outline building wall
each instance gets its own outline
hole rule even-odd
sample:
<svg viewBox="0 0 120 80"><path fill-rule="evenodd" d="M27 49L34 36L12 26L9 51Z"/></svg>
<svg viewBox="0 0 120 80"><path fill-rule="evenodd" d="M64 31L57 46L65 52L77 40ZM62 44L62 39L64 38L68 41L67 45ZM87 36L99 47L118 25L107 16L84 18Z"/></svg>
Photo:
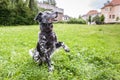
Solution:
<svg viewBox="0 0 120 80"><path fill-rule="evenodd" d="M55 6L47 4L45 4L38 2L38 7L39 7L50 10L57 12L58 12L58 15L57 20L60 21L62 20L64 14L64 10Z"/></svg>
<svg viewBox="0 0 120 80"><path fill-rule="evenodd" d="M59 21L63 20L63 13L58 13L57 21L58 20Z"/></svg>
<svg viewBox="0 0 120 80"><path fill-rule="evenodd" d="M105 23L111 23L120 22L120 20L117 19L118 16L119 18L120 19L120 5L116 5L118 6L108 6L102 9L101 8L101 12L105 17Z"/></svg>

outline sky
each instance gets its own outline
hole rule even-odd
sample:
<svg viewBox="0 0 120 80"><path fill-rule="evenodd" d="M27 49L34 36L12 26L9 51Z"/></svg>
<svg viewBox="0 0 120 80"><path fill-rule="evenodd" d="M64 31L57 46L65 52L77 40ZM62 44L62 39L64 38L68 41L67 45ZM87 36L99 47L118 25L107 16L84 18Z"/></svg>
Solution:
<svg viewBox="0 0 120 80"><path fill-rule="evenodd" d="M109 0L56 0L57 4L57 6L64 9L64 14L67 15L71 16L72 17L79 17L77 16L87 14L88 11L91 10L96 10L100 11L100 7L101 9L104 5L104 3L105 3Z"/></svg>
<svg viewBox="0 0 120 80"><path fill-rule="evenodd" d="M64 15L67 15L71 17L76 17L76 18L80 16L78 15L82 15L87 14L88 11L91 10L98 10L100 13L100 7L101 9L104 5L104 2L105 4L108 0L56 0L57 6L57 7L65 9L64 10ZM110 1L112 0L109 0Z"/></svg>

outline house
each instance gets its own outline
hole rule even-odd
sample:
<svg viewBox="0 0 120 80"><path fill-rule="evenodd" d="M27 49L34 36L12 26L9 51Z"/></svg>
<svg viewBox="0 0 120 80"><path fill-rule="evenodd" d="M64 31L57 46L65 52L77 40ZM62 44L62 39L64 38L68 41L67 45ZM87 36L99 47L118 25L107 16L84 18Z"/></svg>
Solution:
<svg viewBox="0 0 120 80"><path fill-rule="evenodd" d="M64 22L65 21L71 20L69 19L72 18L67 15L64 15L63 18Z"/></svg>
<svg viewBox="0 0 120 80"><path fill-rule="evenodd" d="M100 13L96 10L91 10L86 14L81 17L83 18L87 23L90 16L91 16L91 20L96 16L98 15L99 17ZM89 24L89 23L88 22L88 24Z"/></svg>
<svg viewBox="0 0 120 80"><path fill-rule="evenodd" d="M112 1L105 4L104 7L101 8L101 15L102 13L105 17L105 21L103 22L108 23L120 23L120 0L112 0Z"/></svg>
<svg viewBox="0 0 120 80"><path fill-rule="evenodd" d="M58 15L57 20L60 21L63 19L64 13L64 9L59 8L55 6L49 4L45 4L40 2L36 2L38 3L38 7L43 8L47 10L58 12Z"/></svg>

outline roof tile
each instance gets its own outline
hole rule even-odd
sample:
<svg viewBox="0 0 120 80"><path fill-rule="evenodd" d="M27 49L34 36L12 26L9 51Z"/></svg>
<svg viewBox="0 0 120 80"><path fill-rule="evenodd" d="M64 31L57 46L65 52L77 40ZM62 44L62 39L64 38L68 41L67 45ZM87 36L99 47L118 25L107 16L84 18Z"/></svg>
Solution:
<svg viewBox="0 0 120 80"><path fill-rule="evenodd" d="M90 10L87 14L87 15L91 15L98 14L98 11L96 10Z"/></svg>

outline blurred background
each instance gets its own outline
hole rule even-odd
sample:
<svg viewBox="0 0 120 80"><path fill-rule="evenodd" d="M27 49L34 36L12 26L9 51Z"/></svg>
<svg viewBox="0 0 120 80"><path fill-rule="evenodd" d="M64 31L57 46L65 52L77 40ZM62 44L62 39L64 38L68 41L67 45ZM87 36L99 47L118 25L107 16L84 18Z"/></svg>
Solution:
<svg viewBox="0 0 120 80"><path fill-rule="evenodd" d="M112 23L120 23L120 12L119 14L120 8L120 0L91 0L83 0L85 1L72 0L70 1L66 0L60 1L62 0L0 0L0 25L8 26L13 25L32 25L38 23L33 20L37 13L41 11L57 11L59 14L57 19L59 23L63 23L86 24L95 24Z"/></svg>

